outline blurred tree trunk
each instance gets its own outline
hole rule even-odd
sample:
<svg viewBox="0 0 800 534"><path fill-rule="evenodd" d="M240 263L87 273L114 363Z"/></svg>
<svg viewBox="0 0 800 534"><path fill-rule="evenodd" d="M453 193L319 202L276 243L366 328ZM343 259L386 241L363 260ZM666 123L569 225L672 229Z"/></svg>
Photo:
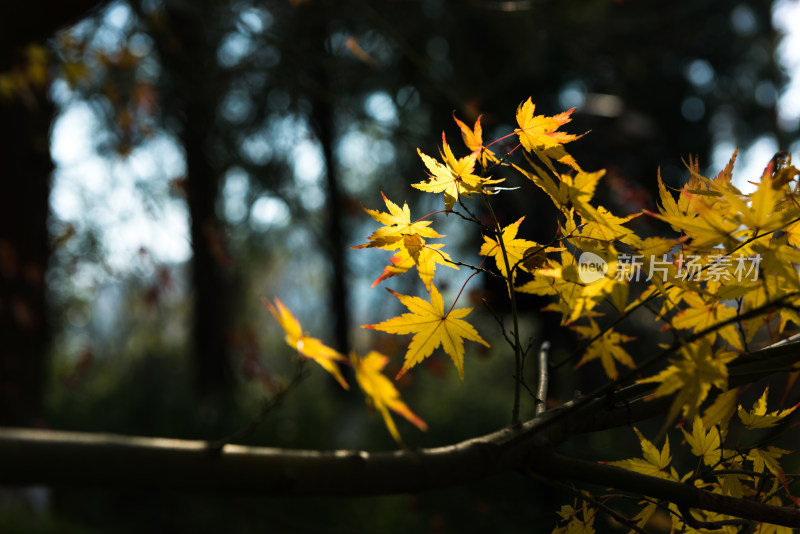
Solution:
<svg viewBox="0 0 800 534"><path fill-rule="evenodd" d="M202 396L228 390L232 384L232 369L230 364L228 331L231 325L232 302L234 295L233 273L229 258L225 251L225 234L215 209L220 186L220 177L217 170L212 167L206 157L206 137L213 123L214 108L197 101L188 101L183 123L181 140L186 153L188 184L188 206L191 219L191 237L193 252L191 263L194 299L193 350L197 386Z"/></svg>
<svg viewBox="0 0 800 534"><path fill-rule="evenodd" d="M233 266L227 254L223 224L215 210L220 190L221 172L210 159L209 149L215 129L217 104L221 97L218 93L218 70L215 66L216 50L208 31L207 18L214 13L214 3L202 2L197 5L183 5L176 2L166 2L166 25L154 30L153 37L162 59L168 89L163 96L165 113L177 123L179 139L185 151L187 170L187 200L191 223L190 231L193 251L191 263L194 306L192 341L196 386L202 397L226 392L232 385L233 373L230 365L228 336L232 314L232 303L235 295Z"/></svg>
<svg viewBox="0 0 800 534"><path fill-rule="evenodd" d="M350 348L349 337L349 317L347 301L347 278L345 257L346 251L342 220L344 216L333 148L335 142L333 97L330 92L324 92L313 97L311 123L322 149L325 164L326 206L324 244L331 267L330 294L329 308L332 315L335 344L336 349L346 354ZM326 61L328 55L325 49L325 41L328 35L324 20L317 16L314 23L309 25L311 39L318 47L315 59L318 64L312 68L311 77L325 91L331 91L331 82Z"/></svg>
<svg viewBox="0 0 800 534"><path fill-rule="evenodd" d="M50 256L50 244L47 224L53 164L50 154L49 137L55 109L47 97L48 83L45 64L31 67L34 57L20 58L24 46L32 42L45 40L58 30L106 4L108 0L35 0L28 2L11 2L4 6L4 16L0 18L0 72L21 75L27 70L28 78L23 86L18 86L14 95L0 95L0 425L32 425L42 416L45 363L50 333L46 298L47 292L45 276ZM31 78L31 68L44 69Z"/></svg>
<svg viewBox="0 0 800 534"><path fill-rule="evenodd" d="M36 423L42 414L44 366L49 336L49 323L47 315L45 274L48 266L50 248L47 222L49 211L50 177L53 167L49 149L49 133L55 110L47 97L46 79L33 80L13 95L0 96L0 425L28 426ZM29 66L16 64L15 72L22 74Z"/></svg>

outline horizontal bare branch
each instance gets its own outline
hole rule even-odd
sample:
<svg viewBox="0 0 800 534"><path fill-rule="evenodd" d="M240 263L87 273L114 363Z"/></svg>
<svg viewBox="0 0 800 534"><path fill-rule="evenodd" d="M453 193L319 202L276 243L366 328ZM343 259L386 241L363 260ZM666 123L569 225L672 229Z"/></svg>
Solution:
<svg viewBox="0 0 800 534"><path fill-rule="evenodd" d="M515 439L521 435L534 436L538 419L525 422L520 429L508 428L485 436L438 448L373 453L353 450L318 451L225 445L221 452L208 447L208 442L29 429L0 429L0 484L40 484L62 487L101 487L111 489L148 489L153 487L214 493L241 492L278 495L357 496L406 493L458 485L508 471L534 472L551 477L598 484L674 502L678 505L800 528L800 510L773 506L710 493L690 485L660 479L593 462L564 457L550 452L550 447L536 439Z"/></svg>
<svg viewBox="0 0 800 534"><path fill-rule="evenodd" d="M0 428L0 485L40 484L58 487L100 487L108 489L159 488L214 493L241 492L278 495L356 496L406 493L459 485L504 472L531 472L575 482L588 482L673 502L680 506L704 509L753 520L800 527L800 510L777 507L715 494L684 484L662 480L602 464L560 456L552 452L555 445L578 434L620 426L664 412L670 399L643 400L652 389L652 384L636 384L599 398L580 397L520 425L444 447L386 452L294 450L226 444L220 449L209 442L29 429ZM774 359L788 365L798 358L796 350L800 342L794 341L749 355L731 364L731 369L747 369L748 381L768 374ZM768 367L760 375L754 362Z"/></svg>

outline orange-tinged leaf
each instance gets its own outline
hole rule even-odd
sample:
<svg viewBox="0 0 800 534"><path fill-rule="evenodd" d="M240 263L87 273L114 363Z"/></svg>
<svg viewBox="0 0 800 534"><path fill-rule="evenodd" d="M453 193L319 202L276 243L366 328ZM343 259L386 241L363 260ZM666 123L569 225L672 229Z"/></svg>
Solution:
<svg viewBox="0 0 800 534"><path fill-rule="evenodd" d="M359 358L357 354L351 352L351 360L355 373L357 382L367 397L368 403L380 412L389 431L397 443L402 443L399 433L389 411L389 409L400 415L422 430L427 430L427 424L413 412L409 408L401 399L399 393L392 383L382 372L389 360L388 357L376 351L371 351L364 358Z"/></svg>
<svg viewBox="0 0 800 534"><path fill-rule="evenodd" d="M404 366L395 378L399 378L411 368L432 354L437 347L441 346L454 362L460 377L463 381L464 339L474 341L489 347L488 343L482 339L473 326L463 319L471 312L472 308L452 309L445 312L442 298L436 287L431 285L430 302L418 297L402 295L388 289L390 293L396 297L411 311L378 324L363 326L397 335L414 334L405 356Z"/></svg>
<svg viewBox="0 0 800 534"><path fill-rule="evenodd" d="M762 395L754 405L751 411L745 411L739 404L738 413L739 417L742 421L749 429L760 428L768 428L776 425L784 418L793 412L797 406L780 411L775 411L767 414L767 398L769 387L766 387Z"/></svg>
<svg viewBox="0 0 800 534"><path fill-rule="evenodd" d="M470 129L467 125L458 119L454 113L453 117L460 129L465 146L472 152L479 152L481 164L485 166L490 161L497 161L493 152L483 147L481 117L479 116L475 123L474 129Z"/></svg>
<svg viewBox="0 0 800 534"><path fill-rule="evenodd" d="M304 335L299 322L282 302L279 298L275 297L273 306L267 299L263 299L264 304L286 333L285 340L288 345L296 350L303 356L316 362L334 377L344 389L350 389L340 370L336 362L347 362L346 358L337 351L325 345L318 339Z"/></svg>
<svg viewBox="0 0 800 534"><path fill-rule="evenodd" d="M401 208L381 193L389 212L366 209L365 210L371 217L385 226L378 229L369 236L368 243L353 247L357 249L374 247L393 250L403 245L398 243L407 235L418 235L424 238L439 238L444 236L439 234L429 227L432 221L420 220L411 222L410 210L406 202Z"/></svg>
<svg viewBox="0 0 800 534"><path fill-rule="evenodd" d="M483 186L500 182L504 180L492 180L474 174L476 159L480 153L476 152L457 160L453 154L443 134L443 146L441 153L444 165L417 149L420 156L430 173L428 181L412 184L415 188L426 192L437 193L444 192L445 209L450 212L454 204L463 196L469 197L473 194L482 191Z"/></svg>
<svg viewBox="0 0 800 534"><path fill-rule="evenodd" d="M575 135L557 131L560 126L570 121L574 108L551 117L534 115L535 106L530 97L526 102L520 105L517 111L516 117L519 127L514 132L518 134L521 143L527 151L535 153L540 160L555 174L557 174L550 160L555 159L567 165L580 172L581 170L574 158L566 152L562 145L582 137L582 135Z"/></svg>
<svg viewBox="0 0 800 534"><path fill-rule="evenodd" d="M382 275L372 283L373 287L386 279L406 272L416 266L419 275L427 290L430 291L435 272L436 264L441 264L459 270L458 266L454 264L448 254L440 250L444 245L443 243L427 244L418 234L403 236L402 242L403 246L396 255L390 258L391 265L386 266Z"/></svg>
<svg viewBox="0 0 800 534"><path fill-rule="evenodd" d="M534 115L535 107L530 97L526 102L519 106L516 115L519 128L515 130L519 137L522 144L529 152L535 149L544 149L553 148L580 138L582 135L575 135L557 131L559 127L565 124L571 120L570 116L574 112L575 108L551 117L540 115Z"/></svg>

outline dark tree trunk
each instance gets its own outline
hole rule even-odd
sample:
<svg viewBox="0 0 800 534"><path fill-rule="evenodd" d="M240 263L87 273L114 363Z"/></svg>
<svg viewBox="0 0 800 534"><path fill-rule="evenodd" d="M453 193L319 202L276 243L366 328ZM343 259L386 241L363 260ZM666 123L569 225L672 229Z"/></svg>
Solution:
<svg viewBox="0 0 800 534"><path fill-rule="evenodd" d="M187 170L187 200L191 223L190 229L193 252L191 263L194 306L192 342L196 385L200 394L205 397L226 391L232 386L233 376L229 354L228 334L231 323L234 294L234 275L232 263L226 252L224 227L216 212L216 205L220 190L221 172L208 157L215 129L217 104L221 98L214 42L207 29L206 18L213 15L214 2L201 5L167 5L167 26L161 31L155 30L153 36L165 67L166 83L171 85L165 93L167 99L164 103L165 113L177 122L181 144L185 151Z"/></svg>
<svg viewBox="0 0 800 534"><path fill-rule="evenodd" d="M333 153L334 132L333 132L332 107L326 102L317 98L313 105L313 120L317 136L322 147L326 169L325 178L327 191L325 231L324 236L326 253L331 266L330 293L330 312L333 318L333 327L336 349L345 353L349 350L349 318L347 302L347 291L345 253L345 242L343 234L341 198Z"/></svg>
<svg viewBox="0 0 800 534"><path fill-rule="evenodd" d="M202 395L212 394L226 390L232 385L232 370L228 355L229 350L228 333L231 321L233 288L233 275L230 260L225 251L225 234L215 209L220 185L220 177L217 170L210 165L206 157L207 135L213 123L208 116L209 109L201 103L189 101L183 126L182 141L186 154L188 181L188 206L191 219L191 235L193 254L191 263L194 298L193 349L197 387Z"/></svg>
<svg viewBox="0 0 800 534"><path fill-rule="evenodd" d="M335 141L333 100L334 96L329 65L330 57L325 48L325 44L328 33L326 25L327 19L318 14L309 16L309 41L315 46L311 50L311 68L310 77L321 89L313 98L311 123L321 146L325 163L326 207L324 243L331 269L329 310L333 319L333 330L336 349L346 354L350 348L349 335L349 318L347 298L346 248L342 221L343 215L341 195L333 147Z"/></svg>
<svg viewBox="0 0 800 534"><path fill-rule="evenodd" d="M5 99L0 95L0 425L34 425L42 414L44 365L49 335L45 278L50 252L47 222L49 210L50 178L53 166L49 150L49 133L53 117L53 107L46 95L46 87L38 87L34 84L21 93Z"/></svg>

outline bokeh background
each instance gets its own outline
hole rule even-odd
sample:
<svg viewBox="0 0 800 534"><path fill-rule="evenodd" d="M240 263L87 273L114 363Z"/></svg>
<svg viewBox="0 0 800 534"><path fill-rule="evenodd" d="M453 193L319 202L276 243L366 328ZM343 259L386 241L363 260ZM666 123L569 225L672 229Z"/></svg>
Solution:
<svg viewBox="0 0 800 534"><path fill-rule="evenodd" d="M361 208L384 209L381 191L397 203L409 202L414 218L441 209L441 198L421 196L409 185L426 177L416 149L434 155L444 133L459 155L465 155L452 114L471 124L481 115L486 141L513 132L515 110L529 95L547 116L576 107L568 132L589 134L569 147L585 170L608 169L597 197L621 214L656 208L653 193L657 172L673 188L683 183L686 159L699 156L701 167L713 176L739 147L736 181L744 190L779 150L796 151L800 113L800 6L797 1L485 0L273 0L120 0L88 5L60 31L42 35L23 20L41 15L35 2L15 6L0 27L0 331L0 424L215 440L249 424L263 401L293 375L293 355L260 300L278 295L298 317L306 330L344 352L377 348L394 357L388 374L400 368L404 339L367 332L358 325L382 321L403 310L381 287L371 287L389 258L383 251L353 250L376 226ZM4 532L464 532L550 532L559 506L573 499L511 475L452 490L386 498L292 500L258 497L182 495L153 488L152 492L56 491L40 488L0 492L0 529ZM498 313L508 313L501 286L479 275L470 281L459 304L476 306L475 322L493 350L469 349L463 384L446 356L438 353L398 384L407 403L431 426L426 434L401 421L401 431L411 446L442 445L497 429L510 422L513 362L491 315L480 310L486 298ZM370 415L358 393L344 394L317 368L245 442L285 447L391 449L394 445L378 416ZM503 225L527 214L520 235L545 243L554 229L541 194L508 172L521 191L496 198ZM577 341L534 297L521 299L524 336L552 341L556 358L576 349ZM453 257L477 265L480 236L456 217L437 216L435 223ZM636 454L636 439L630 432L593 437L568 447L591 458ZM575 378L569 364L558 369L551 395L556 404L603 377L596 361ZM436 286L452 301L470 273L439 267ZM407 295L422 291L415 273L381 283Z"/></svg>

